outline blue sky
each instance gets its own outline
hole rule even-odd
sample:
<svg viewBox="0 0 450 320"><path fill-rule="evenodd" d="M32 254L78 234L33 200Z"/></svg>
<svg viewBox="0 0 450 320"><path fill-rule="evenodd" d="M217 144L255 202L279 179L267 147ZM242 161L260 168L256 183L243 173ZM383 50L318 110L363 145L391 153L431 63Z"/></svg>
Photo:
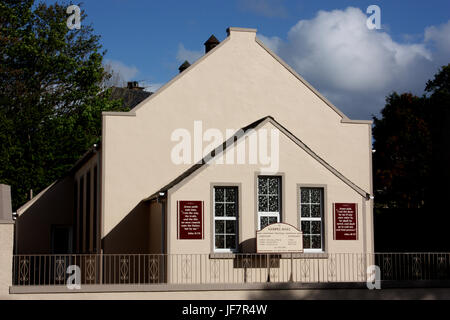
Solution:
<svg viewBox="0 0 450 320"><path fill-rule="evenodd" d="M98 0L84 0L81 6L88 15L87 23L91 23L107 51L106 58L127 80L138 80L156 89L178 73L178 67L185 58L193 60L203 53L203 43L213 33L220 41L226 37L226 28L230 26L257 28L259 37L329 99L352 118L370 119L371 114L377 114L383 105L385 96L392 90L411 91L421 95L426 80L436 72L439 65L450 63L450 0L408 1L317 1L249 0L220 1L212 0L188 1ZM354 26L347 21L360 21L368 6L375 4L381 8L381 30L367 31L356 39ZM335 41L349 47L348 51L335 55L336 48L329 45ZM361 65L350 63L353 52L361 52L364 60ZM326 26L330 20L345 30L336 34ZM313 64L321 59L330 62L321 68L307 67L309 61ZM371 64L378 70L371 81ZM343 80L354 67L353 78ZM343 69L333 67L337 65L344 65ZM384 50L377 50L381 46Z"/></svg>

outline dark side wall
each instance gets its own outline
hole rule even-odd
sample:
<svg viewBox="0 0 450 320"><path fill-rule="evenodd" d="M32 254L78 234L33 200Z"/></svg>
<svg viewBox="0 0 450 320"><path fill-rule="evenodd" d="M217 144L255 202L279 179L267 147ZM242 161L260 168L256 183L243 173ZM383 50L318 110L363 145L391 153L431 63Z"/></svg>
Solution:
<svg viewBox="0 0 450 320"><path fill-rule="evenodd" d="M57 182L53 185L45 192L37 196L33 203L21 215L20 212L16 222L16 246L15 248L16 254L52 254L51 235L52 226L69 226L73 227L74 219L73 215L74 207L74 182L73 177L69 176Z"/></svg>

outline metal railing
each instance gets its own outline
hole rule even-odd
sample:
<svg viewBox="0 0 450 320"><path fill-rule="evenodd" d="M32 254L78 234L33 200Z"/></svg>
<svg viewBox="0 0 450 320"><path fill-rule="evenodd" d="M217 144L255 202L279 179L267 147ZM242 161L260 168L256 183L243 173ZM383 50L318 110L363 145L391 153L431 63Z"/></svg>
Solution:
<svg viewBox="0 0 450 320"><path fill-rule="evenodd" d="M244 283L283 282L317 283L330 282L365 282L367 278L367 266L376 265L380 268L381 280L407 281L412 280L450 280L450 253L378 253L372 254L350 253L310 254L237 254L215 257L208 254L145 254L45 255L14 255L13 260L13 286L66 285L74 270L78 270L80 283L96 285L107 284L202 284L225 283L229 284Z"/></svg>

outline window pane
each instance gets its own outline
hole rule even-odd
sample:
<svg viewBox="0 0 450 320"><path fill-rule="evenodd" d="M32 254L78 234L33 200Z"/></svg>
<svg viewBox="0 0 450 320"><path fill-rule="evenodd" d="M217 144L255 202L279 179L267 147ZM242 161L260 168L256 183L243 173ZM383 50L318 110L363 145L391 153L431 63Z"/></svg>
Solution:
<svg viewBox="0 0 450 320"><path fill-rule="evenodd" d="M267 180L266 178L259 177L258 180L258 194L266 194L268 193Z"/></svg>
<svg viewBox="0 0 450 320"><path fill-rule="evenodd" d="M279 178L268 178L268 180L269 194L276 195L280 194L279 193Z"/></svg>
<svg viewBox="0 0 450 320"><path fill-rule="evenodd" d="M312 234L316 234L320 235L321 233L321 221L312 221L311 224L311 232Z"/></svg>
<svg viewBox="0 0 450 320"><path fill-rule="evenodd" d="M268 217L260 217L260 228L261 230L266 227L269 223Z"/></svg>
<svg viewBox="0 0 450 320"><path fill-rule="evenodd" d="M312 244L311 242L311 247L315 249L320 249L321 247L321 236L311 236Z"/></svg>
<svg viewBox="0 0 450 320"><path fill-rule="evenodd" d="M233 188L229 188L225 189L225 201L228 202L235 202L236 200L236 190Z"/></svg>
<svg viewBox="0 0 450 320"><path fill-rule="evenodd" d="M303 247L307 249L310 248L311 248L310 240L310 236L308 235L303 235Z"/></svg>
<svg viewBox="0 0 450 320"><path fill-rule="evenodd" d="M266 196L258 196L258 211L261 212L267 212L268 210L268 197Z"/></svg>
<svg viewBox="0 0 450 320"><path fill-rule="evenodd" d="M300 209L301 227L303 232L304 246L305 249L322 249L322 227L323 219L322 215L323 211L323 188L300 188L301 205Z"/></svg>
<svg viewBox="0 0 450 320"><path fill-rule="evenodd" d="M269 217L269 225L275 223L279 222L278 221L278 218L276 217Z"/></svg>
<svg viewBox="0 0 450 320"><path fill-rule="evenodd" d="M302 187L301 192L301 203L308 203L310 202L309 191L308 189L303 189Z"/></svg>
<svg viewBox="0 0 450 320"><path fill-rule="evenodd" d="M215 201L218 202L223 202L224 200L224 188L216 187L215 188Z"/></svg>
<svg viewBox="0 0 450 320"><path fill-rule="evenodd" d="M214 187L214 198L215 202L214 205L215 217L214 226L215 238L214 240L216 249L236 249L236 242L238 239L237 235L238 223L236 217L238 208L237 206L238 188L234 187Z"/></svg>
<svg viewBox="0 0 450 320"><path fill-rule="evenodd" d="M220 203L216 203L215 206L215 216L224 216L224 204Z"/></svg>
<svg viewBox="0 0 450 320"><path fill-rule="evenodd" d="M219 249L221 249L225 248L225 236L221 235L216 235L215 238L215 247Z"/></svg>
<svg viewBox="0 0 450 320"><path fill-rule="evenodd" d="M312 205L311 206L311 216L314 217L321 217L320 206L321 205L314 204Z"/></svg>
<svg viewBox="0 0 450 320"><path fill-rule="evenodd" d="M236 221L232 221L228 220L227 222L226 220L226 233L229 234L236 234Z"/></svg>
<svg viewBox="0 0 450 320"><path fill-rule="evenodd" d="M311 202L314 203L320 203L321 201L321 194L320 189L312 189L311 192Z"/></svg>
<svg viewBox="0 0 450 320"><path fill-rule="evenodd" d="M302 221L301 224L301 229L304 234L308 234L312 233L310 231L310 221Z"/></svg>
<svg viewBox="0 0 450 320"><path fill-rule="evenodd" d="M236 205L233 203L227 203L226 206L226 216L236 216Z"/></svg>
<svg viewBox="0 0 450 320"><path fill-rule="evenodd" d="M236 247L236 236L234 235L227 235L226 238L226 248L229 249L235 249Z"/></svg>
<svg viewBox="0 0 450 320"><path fill-rule="evenodd" d="M224 232L224 225L225 221L221 220L216 220L215 223L215 233L218 234L223 234Z"/></svg>
<svg viewBox="0 0 450 320"><path fill-rule="evenodd" d="M279 212L279 205L278 196L269 196L269 212Z"/></svg>
<svg viewBox="0 0 450 320"><path fill-rule="evenodd" d="M301 208L301 217L310 217L310 205L303 205L302 203Z"/></svg>

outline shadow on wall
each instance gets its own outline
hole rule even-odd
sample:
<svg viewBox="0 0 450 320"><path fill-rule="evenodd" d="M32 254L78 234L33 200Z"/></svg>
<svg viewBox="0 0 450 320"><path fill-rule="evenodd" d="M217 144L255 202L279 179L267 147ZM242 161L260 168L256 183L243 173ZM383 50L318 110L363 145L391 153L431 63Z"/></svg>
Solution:
<svg viewBox="0 0 450 320"><path fill-rule="evenodd" d="M253 253L253 255L256 251L256 238L249 238L249 239L242 241L239 245L239 252L244 253Z"/></svg>
<svg viewBox="0 0 450 320"><path fill-rule="evenodd" d="M122 221L113 228L102 240L102 246L105 254L138 254L161 253L161 241L160 237L161 231L160 218L161 211L157 209L160 205L156 207L148 202L141 202L129 212Z"/></svg>
<svg viewBox="0 0 450 320"><path fill-rule="evenodd" d="M63 226L72 227L74 220L73 213L74 209L73 207L74 203L73 192L74 181L72 177L66 177L52 185L51 187L34 198L32 204L22 213L17 217L16 224L16 245L15 252L18 254L51 254L52 250L51 231L53 226Z"/></svg>

